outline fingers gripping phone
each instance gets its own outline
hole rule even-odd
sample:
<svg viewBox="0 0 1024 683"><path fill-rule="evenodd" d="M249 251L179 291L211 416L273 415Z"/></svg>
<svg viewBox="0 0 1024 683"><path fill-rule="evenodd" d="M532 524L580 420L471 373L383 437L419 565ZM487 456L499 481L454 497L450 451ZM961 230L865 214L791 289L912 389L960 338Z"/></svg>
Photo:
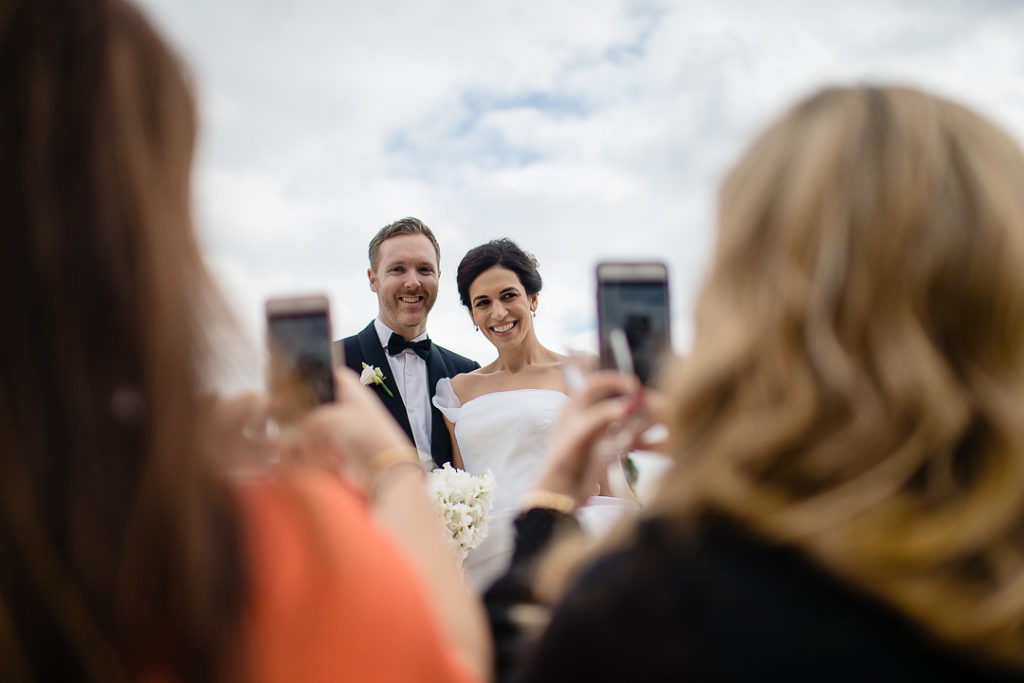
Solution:
<svg viewBox="0 0 1024 683"><path fill-rule="evenodd" d="M645 386L654 379L671 352L668 277L666 264L651 262L647 263L605 262L596 267L599 346L600 364L602 368L616 368L634 372Z"/></svg>
<svg viewBox="0 0 1024 683"><path fill-rule="evenodd" d="M286 421L299 417L318 405L333 401L335 397L334 364L332 357L332 335L328 300L325 295L271 298L266 301L267 339L269 354L268 385L275 407L275 418Z"/></svg>

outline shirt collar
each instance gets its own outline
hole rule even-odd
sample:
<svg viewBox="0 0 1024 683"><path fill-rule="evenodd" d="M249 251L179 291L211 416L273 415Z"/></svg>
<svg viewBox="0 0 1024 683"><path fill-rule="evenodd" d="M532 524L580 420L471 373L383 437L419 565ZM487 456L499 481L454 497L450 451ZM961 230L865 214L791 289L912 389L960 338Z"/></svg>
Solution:
<svg viewBox="0 0 1024 683"><path fill-rule="evenodd" d="M382 347L386 350L390 337L392 333L400 334L392 329L384 323L378 318L374 319L375 330L377 334ZM424 333L408 341L418 341L429 338L425 331Z"/></svg>

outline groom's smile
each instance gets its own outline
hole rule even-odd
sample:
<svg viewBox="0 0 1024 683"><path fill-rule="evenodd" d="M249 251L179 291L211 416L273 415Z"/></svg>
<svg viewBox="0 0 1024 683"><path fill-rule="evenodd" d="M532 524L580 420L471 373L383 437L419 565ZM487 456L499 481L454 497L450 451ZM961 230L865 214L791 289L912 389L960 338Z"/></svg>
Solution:
<svg viewBox="0 0 1024 683"><path fill-rule="evenodd" d="M436 299L439 273L435 249L427 237L419 234L405 234L389 238L380 245L378 268L368 270L371 290L378 294L379 317L388 327L410 340L425 332L427 316Z"/></svg>

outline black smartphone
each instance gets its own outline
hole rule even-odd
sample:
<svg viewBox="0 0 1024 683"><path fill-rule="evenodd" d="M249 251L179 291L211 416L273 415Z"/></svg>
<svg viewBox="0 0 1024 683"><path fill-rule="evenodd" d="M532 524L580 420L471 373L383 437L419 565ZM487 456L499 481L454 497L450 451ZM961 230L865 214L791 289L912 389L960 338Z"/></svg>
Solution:
<svg viewBox="0 0 1024 683"><path fill-rule="evenodd" d="M631 369L646 386L654 379L671 353L668 275L666 264L657 262L605 262L597 265L596 274L600 367L605 368Z"/></svg>
<svg viewBox="0 0 1024 683"><path fill-rule="evenodd" d="M332 334L328 298L322 295L270 298L266 302L267 338L269 357L268 384L275 408L274 412L277 419L287 421L300 416L318 405L333 401L335 397L334 362L332 355Z"/></svg>

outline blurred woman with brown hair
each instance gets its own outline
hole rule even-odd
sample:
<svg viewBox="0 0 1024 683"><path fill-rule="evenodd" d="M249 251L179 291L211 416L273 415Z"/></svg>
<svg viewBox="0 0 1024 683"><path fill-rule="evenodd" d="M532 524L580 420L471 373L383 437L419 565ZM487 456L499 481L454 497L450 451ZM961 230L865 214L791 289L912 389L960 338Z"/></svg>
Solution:
<svg viewBox="0 0 1024 683"><path fill-rule="evenodd" d="M372 510L358 493L330 475L297 467L270 470L246 483L230 482L217 461L230 438L217 439L198 395L208 350L200 313L221 311L191 233L189 183L196 122L192 95L178 63L136 9L121 0L11 0L0 11L0 318L0 679L5 681L252 680L472 680L488 670L482 615L460 583L420 481L414 450L354 378L341 375L343 401L312 413L306 429L367 482Z"/></svg>
<svg viewBox="0 0 1024 683"><path fill-rule="evenodd" d="M996 126L961 105L905 87L828 88L802 101L763 134L729 173L721 189L717 251L698 305L696 340L691 354L669 379L669 452L675 459L643 521L582 571L558 605L547 631L529 657L522 680L826 680L943 681L1024 680L1024 236L1024 153ZM562 438L539 488L579 500L588 441L622 409L620 402L596 400L626 389L619 378L604 377L568 412ZM514 568L488 597L505 666L524 633L509 606L534 599L532 562L560 520L556 512L535 508L519 518L520 546Z"/></svg>

